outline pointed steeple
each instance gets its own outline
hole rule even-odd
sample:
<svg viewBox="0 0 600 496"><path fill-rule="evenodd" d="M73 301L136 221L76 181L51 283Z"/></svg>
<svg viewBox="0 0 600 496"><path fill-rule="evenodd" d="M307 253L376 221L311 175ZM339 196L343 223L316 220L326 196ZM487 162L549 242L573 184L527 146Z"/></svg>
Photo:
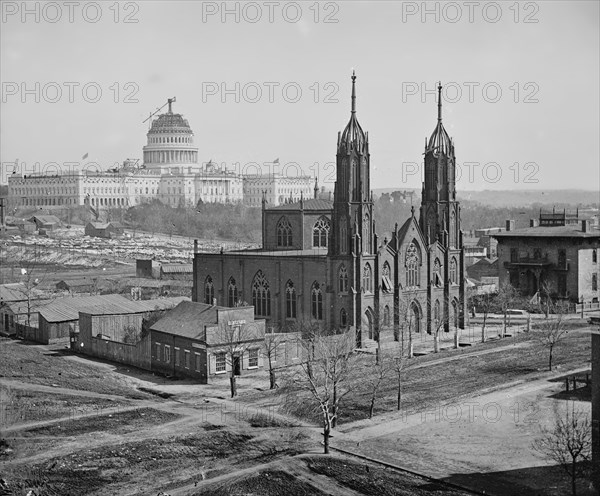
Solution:
<svg viewBox="0 0 600 496"><path fill-rule="evenodd" d="M438 111L437 124L426 146L425 152L433 151L435 155L444 154L447 156L451 155L453 151L453 144L442 123L442 93L441 95L442 88L441 81L438 84Z"/></svg>
<svg viewBox="0 0 600 496"><path fill-rule="evenodd" d="M352 84L351 105L351 112L353 115L356 111L356 103L355 82L356 79L355 72L353 69L353 73L351 78L352 80Z"/></svg>
<svg viewBox="0 0 600 496"><path fill-rule="evenodd" d="M344 153L350 150L355 150L361 152L365 152L365 146L368 142L368 139L357 120L356 113L356 90L355 86L356 76L354 70L351 77L352 81L351 104L351 116L347 125L338 140L338 153Z"/></svg>
<svg viewBox="0 0 600 496"><path fill-rule="evenodd" d="M318 183L318 177L315 177L314 194L314 199L317 199L318 197L319 188Z"/></svg>

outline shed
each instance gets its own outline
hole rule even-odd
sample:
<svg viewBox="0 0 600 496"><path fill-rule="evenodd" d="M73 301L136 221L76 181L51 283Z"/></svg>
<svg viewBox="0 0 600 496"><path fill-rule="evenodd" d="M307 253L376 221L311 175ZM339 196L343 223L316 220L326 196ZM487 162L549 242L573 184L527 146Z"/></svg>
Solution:
<svg viewBox="0 0 600 496"><path fill-rule="evenodd" d="M185 279L192 279L193 275L193 264L178 264L175 263L171 264L162 264L160 270L160 279L173 279L178 280Z"/></svg>
<svg viewBox="0 0 600 496"><path fill-rule="evenodd" d="M61 221L56 216L52 215L36 215L27 220L31 222L35 223L37 229L44 229L47 231L51 231L61 226Z"/></svg>
<svg viewBox="0 0 600 496"><path fill-rule="evenodd" d="M126 312L120 304L115 305L111 303L79 312L79 333L72 342L72 346L79 352L89 355L129 365L148 370L151 368L149 334L143 332L143 319L150 313L172 308L181 302L185 298L165 298L153 300L130 302L132 305Z"/></svg>
<svg viewBox="0 0 600 496"><path fill-rule="evenodd" d="M121 235L124 233L123 227L120 223L116 222L101 223L97 222L89 222L85 228L85 235L91 236L93 237L110 238Z"/></svg>

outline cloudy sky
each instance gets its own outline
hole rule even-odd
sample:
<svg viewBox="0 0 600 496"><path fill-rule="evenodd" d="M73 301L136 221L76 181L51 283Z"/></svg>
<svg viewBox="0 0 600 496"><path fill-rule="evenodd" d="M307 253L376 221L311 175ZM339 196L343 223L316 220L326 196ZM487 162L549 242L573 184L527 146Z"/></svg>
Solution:
<svg viewBox="0 0 600 496"><path fill-rule="evenodd" d="M442 80L444 124L455 141L461 189L515 189L600 188L599 168L599 1L478 2L224 2L176 1L41 3L3 2L2 7L1 54L2 101L0 155L3 179L17 160L21 171L33 171L49 163L96 162L106 169L127 158L141 158L150 114L175 95L174 109L190 121L202 161L215 160L230 169L254 172L253 162L293 176L299 170L312 176L318 168L321 183L332 186L337 134L347 123L350 110L350 77L353 68L357 75L357 112L362 127L370 133L372 187L419 187L424 138L432 133L437 115L435 85Z"/></svg>

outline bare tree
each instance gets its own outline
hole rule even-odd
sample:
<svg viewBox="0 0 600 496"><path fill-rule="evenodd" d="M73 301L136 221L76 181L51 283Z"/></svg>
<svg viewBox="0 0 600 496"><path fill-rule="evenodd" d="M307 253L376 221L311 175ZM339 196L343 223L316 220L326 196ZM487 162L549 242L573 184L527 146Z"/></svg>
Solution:
<svg viewBox="0 0 600 496"><path fill-rule="evenodd" d="M231 325L227 324L220 325L217 331L217 340L225 351L226 363L230 368L230 392L232 398L237 396L237 383L236 366L241 367L244 355L248 353L250 349L260 348L260 343L264 341L264 335L259 327L254 323L246 324L240 323L236 323Z"/></svg>
<svg viewBox="0 0 600 496"><path fill-rule="evenodd" d="M376 402L382 386L385 380L389 375L393 368L391 357L382 352L378 357L378 361L373 365L370 359L364 365L367 370L364 379L370 390L370 399L368 417L370 420L373 416Z"/></svg>
<svg viewBox="0 0 600 496"><path fill-rule="evenodd" d="M584 470L579 462L589 460L592 442L591 437L591 422L588 414L576 408L572 401L566 408L566 414L562 414L555 408L555 421L552 429L542 428L542 437L532 444L535 450L551 458L562 466L571 478L572 495L576 496L577 487L577 479L583 474Z"/></svg>
<svg viewBox="0 0 600 496"><path fill-rule="evenodd" d="M275 365L278 349L282 345L283 341L282 335L279 333L275 333L272 328L270 332L266 332L264 338L264 348L266 357L268 361L270 389L274 389L277 387Z"/></svg>
<svg viewBox="0 0 600 496"><path fill-rule="evenodd" d="M549 371L552 371L553 352L556 346L568 336L568 329L566 328L564 316L567 311L566 305L561 302L554 302L550 304L551 313L546 320L541 321L538 325L538 330L534 335L538 342L544 347L548 349L548 363Z"/></svg>
<svg viewBox="0 0 600 496"><path fill-rule="evenodd" d="M508 309L512 306L517 299L519 295L518 291L509 283L505 283L500 287L496 297L498 303L502 311L503 315L502 338L506 334L508 313Z"/></svg>
<svg viewBox="0 0 600 496"><path fill-rule="evenodd" d="M340 411L340 401L352 391L352 384L348 381L350 369L349 363L355 343L354 336L349 332L333 335L325 335L319 332L312 332L302 338L302 343L307 351L307 360L302 363L292 379L294 384L309 393L318 406L323 421L324 453L329 454L329 441L331 429L335 427Z"/></svg>

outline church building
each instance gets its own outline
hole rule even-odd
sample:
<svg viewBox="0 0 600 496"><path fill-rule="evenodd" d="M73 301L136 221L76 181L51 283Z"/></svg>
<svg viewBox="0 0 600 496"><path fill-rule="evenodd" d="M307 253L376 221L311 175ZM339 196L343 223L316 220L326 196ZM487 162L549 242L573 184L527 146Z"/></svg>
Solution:
<svg viewBox="0 0 600 496"><path fill-rule="evenodd" d="M362 347L367 340L399 340L400 332L408 326L413 333L455 330L464 326L465 292L465 272L459 204L456 200L454 144L441 123L441 86L438 87L438 122L425 147L425 172L420 213L415 212L401 224L396 223L390 239L380 239L375 230L373 197L370 187L370 157L368 136L358 122L356 110L355 75L352 74L351 119L337 138L336 179L333 200L319 199L317 184L313 198L271 207L263 198L262 209L262 249L231 251L214 254L194 252L193 301L231 307L248 304L254 307L255 316L266 320L266 326L280 332L300 330L306 325L316 325L328 331L354 330L357 347Z"/></svg>

